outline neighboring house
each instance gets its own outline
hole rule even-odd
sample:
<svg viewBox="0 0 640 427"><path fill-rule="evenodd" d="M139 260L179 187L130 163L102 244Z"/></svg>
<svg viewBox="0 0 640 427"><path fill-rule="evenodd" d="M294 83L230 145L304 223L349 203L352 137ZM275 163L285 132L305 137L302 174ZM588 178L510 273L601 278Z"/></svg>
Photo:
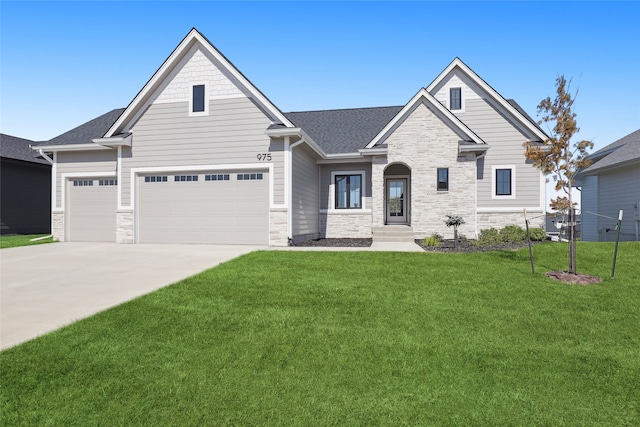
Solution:
<svg viewBox="0 0 640 427"><path fill-rule="evenodd" d="M545 217L545 228L547 236L553 241L567 241L569 237L568 217L568 213L547 213ZM575 214L575 226L574 230L576 238L580 238L581 232L581 214Z"/></svg>
<svg viewBox="0 0 640 427"><path fill-rule="evenodd" d="M0 133L0 234L42 234L50 232L51 224L51 164L30 148L35 142Z"/></svg>
<svg viewBox="0 0 640 427"><path fill-rule="evenodd" d="M627 241L639 240L640 214L640 129L593 153L589 157L592 161L591 165L577 175L576 186L581 187L582 239L586 241L613 241L616 237L615 229L619 211L623 209L623 217L620 240Z"/></svg>
<svg viewBox="0 0 640 427"><path fill-rule="evenodd" d="M543 217L545 177L525 160L523 142L539 144L548 137L514 101L507 101L457 57L427 88L421 88L405 106L283 113L194 28L124 110L115 110L39 146L54 157L54 180L53 233L59 240L100 240L124 243L226 243L282 245L314 238L370 238L396 224L413 239L437 233L452 235L443 222L447 214L461 215L466 222L459 232L474 238L480 229L523 223L523 209Z"/></svg>

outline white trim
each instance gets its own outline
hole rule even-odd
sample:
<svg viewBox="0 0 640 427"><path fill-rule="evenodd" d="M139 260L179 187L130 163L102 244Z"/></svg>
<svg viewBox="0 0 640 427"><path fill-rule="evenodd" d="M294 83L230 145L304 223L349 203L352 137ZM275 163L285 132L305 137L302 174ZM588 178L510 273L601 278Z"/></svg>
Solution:
<svg viewBox="0 0 640 427"><path fill-rule="evenodd" d="M361 212L369 210L366 206L366 198L365 194L366 184L366 170L349 171L337 170L335 171L331 171L331 175L329 189L329 209L326 209L327 213ZM361 194L362 206L359 208L355 208L335 209L335 175L361 175Z"/></svg>
<svg viewBox="0 0 640 427"><path fill-rule="evenodd" d="M338 215L354 215L371 214L373 210L369 209L319 209L319 214Z"/></svg>
<svg viewBox="0 0 640 427"><path fill-rule="evenodd" d="M546 178L543 172L539 170L540 176L540 206L542 206L544 211L546 212Z"/></svg>
<svg viewBox="0 0 640 427"><path fill-rule="evenodd" d="M123 210L122 199L122 146L117 146L117 164L116 168L117 178L116 176L117 182L117 210Z"/></svg>
<svg viewBox="0 0 640 427"><path fill-rule="evenodd" d="M234 99L245 98L252 98L243 93L238 94L220 95L209 95L209 101L218 100ZM151 104L160 104L181 103L189 103L189 98L165 98L163 99L155 99Z"/></svg>
<svg viewBox="0 0 640 427"><path fill-rule="evenodd" d="M290 140L290 136L286 136L283 143L284 165L284 195L285 205L289 208L287 214L287 237L292 238L292 209L291 211L292 192L290 186L292 179L292 154Z"/></svg>
<svg viewBox="0 0 640 427"><path fill-rule="evenodd" d="M385 225L404 225L402 224L411 225L411 175L404 175L384 175L384 192L383 207L384 211L383 213ZM405 211L405 222L389 222L387 203L388 197L388 180L398 180L403 178L406 182L406 188L405 190L406 194L403 208ZM442 191L441 194L448 193L448 189L446 192Z"/></svg>
<svg viewBox="0 0 640 427"><path fill-rule="evenodd" d="M148 167L130 168L131 187L130 206L122 208L134 208L135 204L136 191L137 187L137 175L143 173L167 173L186 172L215 171L242 170L254 170L267 169L269 176L269 208L287 208L287 204L275 204L274 199L274 171L275 167L273 163L247 163L243 164L225 164L195 165L187 166L181 165L157 167Z"/></svg>
<svg viewBox="0 0 640 427"><path fill-rule="evenodd" d="M190 82L189 87L189 95L190 93L189 102L189 117L194 117L209 116L209 96L210 86L208 81L196 81L194 82ZM194 112L193 109L193 92L194 86L204 86L204 111Z"/></svg>
<svg viewBox="0 0 640 427"><path fill-rule="evenodd" d="M471 69L458 58L456 57L436 78L426 89L426 90L430 92L434 90L454 68L458 67L463 72L477 85L499 103L502 108L503 108L519 121L529 130L541 140L544 141L548 139L547 135L532 124L528 119L505 100L503 96L502 96L490 86Z"/></svg>
<svg viewBox="0 0 640 427"><path fill-rule="evenodd" d="M483 208L477 208L477 213L493 213L491 212L500 213L512 212L515 213L522 213L525 208L529 212L545 211L542 207L538 206L537 207L505 207Z"/></svg>
<svg viewBox="0 0 640 427"><path fill-rule="evenodd" d="M43 150L55 153L55 152L68 151L81 151L104 150L110 150L113 148L93 143L92 143L90 144L74 144L56 145L42 146L38 146L38 148Z"/></svg>
<svg viewBox="0 0 640 427"><path fill-rule="evenodd" d="M491 191L492 199L497 200L510 200L516 198L516 165L492 165L491 182ZM496 195L496 169L511 169L511 195Z"/></svg>
<svg viewBox="0 0 640 427"><path fill-rule="evenodd" d="M52 197L51 204L53 212L63 212L64 210L63 208L58 206L57 203L57 152L53 152L52 176Z"/></svg>
<svg viewBox="0 0 640 427"><path fill-rule="evenodd" d="M130 133L129 135L125 136L112 137L108 138L96 138L92 139L92 142L101 145L106 146L111 148L115 147L126 146L131 146L132 136Z"/></svg>
<svg viewBox="0 0 640 427"><path fill-rule="evenodd" d="M132 120L153 94L161 85L180 61L196 44L200 44L205 51L214 57L229 74L244 87L253 99L260 104L275 118L288 127L295 127L292 123L247 79L201 34L194 28L187 35L164 62L107 132L103 137L109 137L117 133L119 129ZM241 88L241 92L246 92Z"/></svg>
<svg viewBox="0 0 640 427"><path fill-rule="evenodd" d="M485 144L483 140L477 135L447 108L438 101L433 95L422 87L414 96L402 109L372 140L365 148L369 149L373 147L383 139L396 125L400 123L418 103L424 100L454 125L460 132L464 134L477 144Z"/></svg>
<svg viewBox="0 0 640 427"><path fill-rule="evenodd" d="M74 178L84 178L97 179L105 177L116 177L117 180L117 175L115 171L111 171L107 172L83 172L61 173L61 205L60 210L55 212L66 212L66 202L67 196L66 192L68 180ZM65 222L65 230L67 229L67 225ZM118 182L118 186L121 186L120 182Z"/></svg>
<svg viewBox="0 0 640 427"><path fill-rule="evenodd" d="M331 164L354 163L371 163L371 159L367 158L360 157L358 158L350 159L352 158L343 159L320 159L316 160L316 163L326 165Z"/></svg>

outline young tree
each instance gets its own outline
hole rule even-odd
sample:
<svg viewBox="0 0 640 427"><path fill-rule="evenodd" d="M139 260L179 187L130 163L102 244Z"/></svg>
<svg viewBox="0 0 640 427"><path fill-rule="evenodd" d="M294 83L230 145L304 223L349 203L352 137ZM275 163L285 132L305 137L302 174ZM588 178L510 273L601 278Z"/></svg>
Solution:
<svg viewBox="0 0 640 427"><path fill-rule="evenodd" d="M590 162L587 158L587 150L593 148L593 142L583 140L572 144L571 139L579 130L572 107L578 92L572 97L570 90L570 82L562 75L556 78L556 96L553 100L549 97L541 101L537 108L538 114L542 116L539 124L547 123L554 126L549 131L550 137L545 141L543 146L534 145L528 142L524 143L526 157L547 176L551 175L556 183L555 187L556 191L562 191L567 196L559 196L550 202L551 209L568 211L570 228L568 249L569 273L576 274L576 242L574 230L574 203L571 190L574 184L577 171L589 166Z"/></svg>
<svg viewBox="0 0 640 427"><path fill-rule="evenodd" d="M445 223L447 227L449 227L453 226L454 228L454 248L458 247L457 246L458 240L458 228L459 226L464 224L465 223L464 219L460 216L456 215L446 215Z"/></svg>

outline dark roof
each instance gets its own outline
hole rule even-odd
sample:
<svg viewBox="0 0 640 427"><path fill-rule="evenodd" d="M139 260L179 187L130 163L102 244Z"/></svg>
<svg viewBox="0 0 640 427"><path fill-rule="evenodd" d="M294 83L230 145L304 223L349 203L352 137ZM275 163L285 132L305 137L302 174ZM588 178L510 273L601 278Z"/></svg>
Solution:
<svg viewBox="0 0 640 427"><path fill-rule="evenodd" d="M328 154L357 152L359 149L363 149L400 111L404 106L367 108L332 110L297 112L284 113L287 118L296 126L301 128Z"/></svg>
<svg viewBox="0 0 640 427"><path fill-rule="evenodd" d="M50 164L46 160L40 157L38 153L29 147L31 145L37 145L37 143L33 141L8 135L4 134L0 134L0 153L1 157L6 158L42 164Z"/></svg>
<svg viewBox="0 0 640 427"><path fill-rule="evenodd" d="M119 109L115 109L109 112L87 122L44 143L40 143L43 145L56 145L79 144L88 144L92 142L91 140L95 138L101 138L108 130L123 112L124 108Z"/></svg>
<svg viewBox="0 0 640 427"><path fill-rule="evenodd" d="M599 150L591 154L589 158L593 159L594 163L583 171L584 174L589 174L603 169L640 161L640 129L635 131Z"/></svg>

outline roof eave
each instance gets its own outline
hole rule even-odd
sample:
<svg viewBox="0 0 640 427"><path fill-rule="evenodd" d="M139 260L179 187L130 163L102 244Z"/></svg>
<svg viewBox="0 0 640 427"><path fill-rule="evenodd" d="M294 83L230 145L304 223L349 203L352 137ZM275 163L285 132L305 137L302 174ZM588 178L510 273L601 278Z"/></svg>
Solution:
<svg viewBox="0 0 640 427"><path fill-rule="evenodd" d="M93 143L112 148L120 146L132 146L132 138L130 134L123 136L117 136L106 138L96 138L92 139Z"/></svg>
<svg viewBox="0 0 640 427"><path fill-rule="evenodd" d="M48 152L80 151L86 151L109 150L113 148L93 143L90 144L72 144L50 145L41 145L32 147L35 150L40 150Z"/></svg>

